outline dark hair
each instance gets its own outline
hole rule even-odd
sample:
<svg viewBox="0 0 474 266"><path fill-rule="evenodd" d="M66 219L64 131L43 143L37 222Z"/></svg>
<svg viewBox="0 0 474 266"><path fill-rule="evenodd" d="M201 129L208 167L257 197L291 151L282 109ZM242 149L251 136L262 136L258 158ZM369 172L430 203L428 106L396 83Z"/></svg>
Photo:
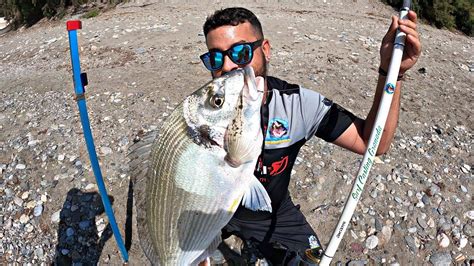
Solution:
<svg viewBox="0 0 474 266"><path fill-rule="evenodd" d="M247 9L239 7L234 7L214 11L216 12L207 18L203 26L204 35L207 37L207 34L212 30L217 28L221 26L228 25L236 26L241 23L248 22L252 25L255 31L259 35L259 37L263 38L263 31L260 22L253 12Z"/></svg>

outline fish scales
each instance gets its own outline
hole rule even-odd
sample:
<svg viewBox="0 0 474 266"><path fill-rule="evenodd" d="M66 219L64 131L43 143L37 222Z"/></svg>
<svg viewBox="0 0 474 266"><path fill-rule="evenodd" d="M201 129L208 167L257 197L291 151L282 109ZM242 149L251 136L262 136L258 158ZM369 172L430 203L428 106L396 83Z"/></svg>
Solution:
<svg viewBox="0 0 474 266"><path fill-rule="evenodd" d="M268 195L263 187L253 175L253 171L259 152L255 147L259 147L263 140L260 125L259 109L263 96L263 78L256 79L251 68L246 68L234 71L207 84L188 97L175 109L162 126L159 134L153 133L156 138L145 136L142 142L135 143L130 155L131 160L130 167L135 188L138 230L142 246L146 255L154 265L188 265L202 259L216 248L220 241L220 231L229 221L240 202L250 209L271 211L271 203Z"/></svg>
<svg viewBox="0 0 474 266"><path fill-rule="evenodd" d="M180 167L179 159L185 147L198 146L184 134L188 130L184 119L178 115L181 111L178 109L175 116L169 118L169 122L170 126L160 133L160 138L166 141L160 143L152 153L151 165L160 166L161 169L153 169L153 175L147 188L151 197L158 196L158 204L154 205L150 200L147 207L150 211L151 215L147 217L149 233L155 243L158 243L157 248L163 250L167 249L170 246L179 246L177 242L181 239L186 244L186 248L190 250L196 250L205 243L209 241L208 233L218 220L227 220L225 213L215 216L216 220L210 220L203 215L196 214L183 221L178 221L181 214L186 211L185 202L193 202L195 206L201 206L206 204L208 210L213 211L219 208L218 204L213 205L209 205L204 197L187 192L175 186L173 177L176 173L176 169ZM167 228L167 226L176 224L183 226L183 231L188 231L191 225L196 232L204 232L199 235L188 235L182 238L176 234L180 234L176 228ZM186 260L185 255L176 250L175 253L179 259ZM196 179L189 179L191 187L198 185L191 182ZM171 260L176 258L160 258L160 259ZM178 199L178 201L170 201L170 199ZM168 232L168 234L160 234L160 232ZM164 153L160 151L169 151Z"/></svg>

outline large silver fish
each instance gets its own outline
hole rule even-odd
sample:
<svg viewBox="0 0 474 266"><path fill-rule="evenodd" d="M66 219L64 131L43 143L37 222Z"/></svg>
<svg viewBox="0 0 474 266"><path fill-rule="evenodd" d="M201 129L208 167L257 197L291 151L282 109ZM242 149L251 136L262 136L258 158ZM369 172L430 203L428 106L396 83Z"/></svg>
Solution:
<svg viewBox="0 0 474 266"><path fill-rule="evenodd" d="M195 264L204 259L216 249L221 240L220 231L228 223L240 203L252 210L271 211L271 203L268 194L253 173L263 140L260 123L260 108L263 96L263 78L255 76L252 67L246 67L229 73L213 80L189 96L176 108L165 122L157 137L151 135L134 145L130 154L130 166L132 178L135 182L135 193L138 231L142 247L149 260L155 265L186 265Z"/></svg>

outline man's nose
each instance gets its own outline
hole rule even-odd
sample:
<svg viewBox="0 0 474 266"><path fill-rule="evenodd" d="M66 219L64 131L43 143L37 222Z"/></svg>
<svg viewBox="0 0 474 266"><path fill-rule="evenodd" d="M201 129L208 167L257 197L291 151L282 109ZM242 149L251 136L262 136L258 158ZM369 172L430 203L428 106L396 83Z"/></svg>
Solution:
<svg viewBox="0 0 474 266"><path fill-rule="evenodd" d="M224 61L222 68L223 73L225 73L229 72L238 68L239 66L232 61L227 54L226 56L225 54Z"/></svg>

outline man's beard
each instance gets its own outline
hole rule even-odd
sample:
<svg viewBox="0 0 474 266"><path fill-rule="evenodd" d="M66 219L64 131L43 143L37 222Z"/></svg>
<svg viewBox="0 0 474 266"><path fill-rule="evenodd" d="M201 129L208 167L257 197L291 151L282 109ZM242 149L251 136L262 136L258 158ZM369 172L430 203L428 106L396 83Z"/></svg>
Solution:
<svg viewBox="0 0 474 266"><path fill-rule="evenodd" d="M266 59L265 55L262 53L261 55L263 64L262 65L259 69L255 69L254 72L255 72L255 76L261 76L265 78L267 77L268 71L268 61Z"/></svg>

